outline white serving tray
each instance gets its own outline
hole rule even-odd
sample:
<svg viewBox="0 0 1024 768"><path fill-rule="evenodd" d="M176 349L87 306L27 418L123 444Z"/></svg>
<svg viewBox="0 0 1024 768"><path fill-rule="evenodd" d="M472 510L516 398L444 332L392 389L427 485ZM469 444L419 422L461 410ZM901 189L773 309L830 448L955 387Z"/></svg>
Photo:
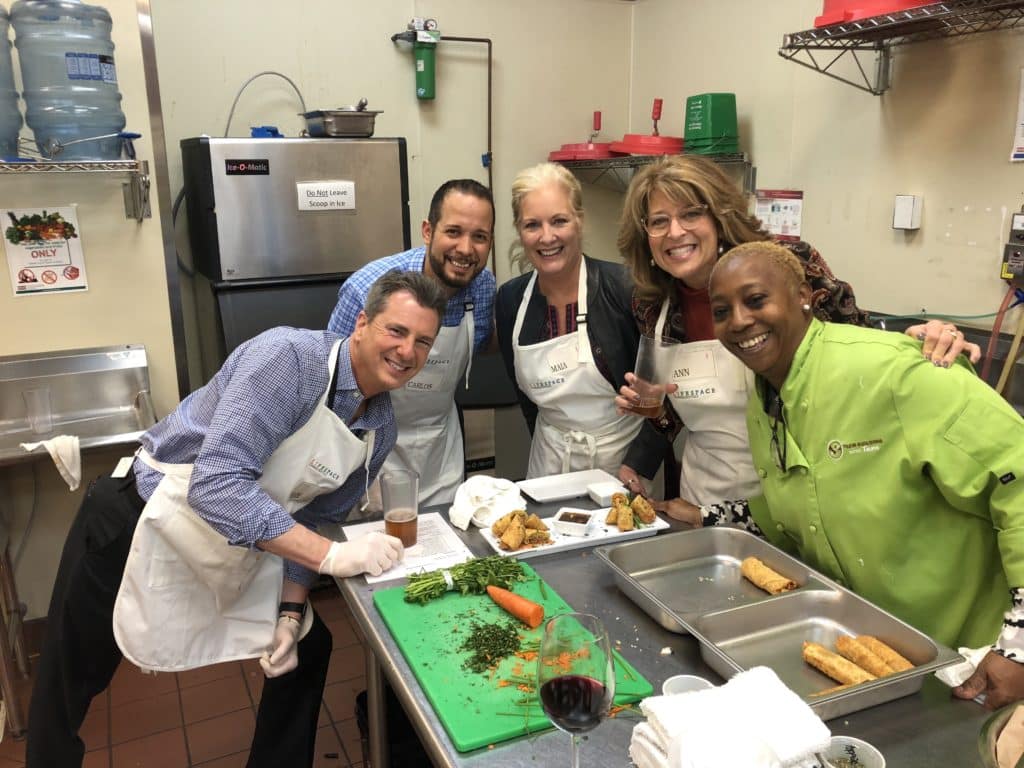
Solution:
<svg viewBox="0 0 1024 768"><path fill-rule="evenodd" d="M604 544L611 544L653 536L662 530L670 528L669 524L659 516L651 523L644 527L625 532L620 531L617 526L604 524L609 508L593 510L580 510L593 514L594 518L588 528L588 534L584 536L572 536L559 533L553 529L552 518L542 518L550 530L552 543L511 551L502 550L490 527L480 529L481 535L494 552L501 555L527 559L551 553L591 547Z"/></svg>
<svg viewBox="0 0 1024 768"><path fill-rule="evenodd" d="M590 469L520 481L516 484L522 492L539 503L545 503L586 496L587 492L587 486L594 483L610 481L619 484L618 479L602 469Z"/></svg>

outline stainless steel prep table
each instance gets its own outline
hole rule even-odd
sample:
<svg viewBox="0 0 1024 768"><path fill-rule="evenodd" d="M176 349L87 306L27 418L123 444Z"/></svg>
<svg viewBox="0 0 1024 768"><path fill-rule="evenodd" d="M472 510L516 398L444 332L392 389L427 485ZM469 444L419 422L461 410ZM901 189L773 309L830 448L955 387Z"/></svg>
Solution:
<svg viewBox="0 0 1024 768"><path fill-rule="evenodd" d="M338 585L368 643L367 672L371 765L377 768L388 765L388 743L383 706L383 678L388 680L436 766L561 767L569 762L569 736L556 730L495 745L491 748L460 754L452 744L373 603L373 590L401 584L395 581L371 586L361 576L338 580ZM659 626L617 588L612 574L588 548L531 558L530 564L574 609L595 614L603 620L620 652L660 691L661 681L674 674L694 673L720 684L721 678L701 661L697 642L690 636L671 633ZM976 745L978 733L988 713L975 703L953 699L948 688L930 675L920 693L827 722L833 734L847 734L866 740L881 750L892 768L930 768L941 765L969 768L982 766ZM582 740L581 762L589 766L624 768L629 765L628 747L636 716L620 716L606 720ZM493 554L475 528L459 533L476 556ZM562 504L530 505L542 518L552 515ZM592 508L588 501L574 500L565 504ZM686 527L674 522L673 529L682 531ZM446 508L434 508L429 510L446 514Z"/></svg>

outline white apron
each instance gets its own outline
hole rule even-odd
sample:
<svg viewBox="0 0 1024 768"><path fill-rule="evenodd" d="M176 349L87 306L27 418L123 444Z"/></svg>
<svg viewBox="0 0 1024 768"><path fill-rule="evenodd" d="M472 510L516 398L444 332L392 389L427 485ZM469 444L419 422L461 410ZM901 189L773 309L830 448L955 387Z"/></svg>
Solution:
<svg viewBox="0 0 1024 768"><path fill-rule="evenodd" d="M401 389L390 392L398 429L397 443L385 462L385 469L409 469L419 474L419 503L421 507L452 503L457 487L463 482L465 464L462 436L454 395L464 371L467 387L474 340L473 304L466 302L462 322L457 326L440 328L423 369Z"/></svg>
<svg viewBox="0 0 1024 768"><path fill-rule="evenodd" d="M680 497L697 505L752 497L758 494L760 486L751 456L745 416L747 400L753 388L754 375L717 340L684 343L660 348L659 354L671 355L672 382L678 385L678 390L670 396L672 405L687 429L681 460ZM655 338L661 338L667 317L668 300L663 303L655 331Z"/></svg>
<svg viewBox="0 0 1024 768"><path fill-rule="evenodd" d="M600 468L616 476L627 449L642 427L642 420L617 414L614 402L615 391L594 363L587 331L587 277L585 260L580 260L577 305L577 331L529 346L520 346L518 340L537 277L535 272L529 281L518 309L513 329L512 344L517 385L538 408L527 473L527 479L585 469Z"/></svg>
<svg viewBox="0 0 1024 768"><path fill-rule="evenodd" d="M115 639L126 659L146 670L180 671L219 662L259 657L271 641L277 617L283 576L282 558L255 548L232 545L189 507L187 497L192 465L162 463L140 450L140 459L164 475L139 518L114 608L113 625ZM354 436L343 421L326 406L340 345L337 341L330 355L328 386L308 422L283 441L266 461L258 484L275 501L292 514L318 496L337 489L360 465L368 467L373 448L374 432L368 432L364 441ZM312 614L307 610L302 633L308 631Z"/></svg>

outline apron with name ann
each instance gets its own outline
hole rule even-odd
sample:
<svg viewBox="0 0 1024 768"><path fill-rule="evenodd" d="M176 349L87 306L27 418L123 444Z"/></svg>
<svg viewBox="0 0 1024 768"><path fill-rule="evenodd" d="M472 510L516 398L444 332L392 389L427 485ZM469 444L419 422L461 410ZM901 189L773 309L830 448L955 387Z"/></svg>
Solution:
<svg viewBox="0 0 1024 768"><path fill-rule="evenodd" d="M614 402L615 390L595 364L587 332L587 277L585 260L580 260L577 301L577 331L532 345L521 346L518 341L526 313L537 279L536 272L530 279L517 312L513 330L512 344L517 385L538 408L528 467L527 479L598 467L616 476L626 451L642 426L642 420L617 414Z"/></svg>
<svg viewBox="0 0 1024 768"><path fill-rule="evenodd" d="M451 503L464 476L464 454L461 429L453 397L464 373L467 387L474 342L474 326L473 303L464 304L464 314L459 326L440 328L423 369L401 389L392 391L390 395L398 427L397 443L385 462L385 469L409 469L419 474L419 503L421 507Z"/></svg>
<svg viewBox="0 0 1024 768"><path fill-rule="evenodd" d="M717 340L684 343L660 348L659 354L671 355L671 382L678 385L678 390L670 396L673 407L687 429L681 459L680 497L697 505L749 498L760 493L760 483L752 462L746 423L746 406L754 381L753 374ZM664 301L655 329L655 338L661 338L667 317L668 301Z"/></svg>
<svg viewBox="0 0 1024 768"><path fill-rule="evenodd" d="M142 449L138 458L164 475L140 516L115 604L113 622L114 636L125 658L145 670L180 671L211 664L260 656L271 642L277 617L283 577L283 561L277 556L258 549L232 545L189 506L187 498L192 465L160 463ZM326 405L341 342L337 342L331 351L327 389L307 422L278 446L265 463L258 483L269 496L292 515L315 498L339 488L351 473L362 466L368 470L374 442L373 430L360 440ZM313 613L307 610L301 633L308 632Z"/></svg>

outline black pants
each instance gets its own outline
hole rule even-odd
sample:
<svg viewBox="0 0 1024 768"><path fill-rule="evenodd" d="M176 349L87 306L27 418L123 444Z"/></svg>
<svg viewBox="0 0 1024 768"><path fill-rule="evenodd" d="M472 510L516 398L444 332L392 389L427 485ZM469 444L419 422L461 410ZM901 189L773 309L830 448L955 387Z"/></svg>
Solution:
<svg viewBox="0 0 1024 768"><path fill-rule="evenodd" d="M136 492L133 478L119 479L103 477L91 483L65 543L50 603L43 652L38 664L29 715L26 758L28 768L80 768L84 754L84 744L77 734L93 697L107 688L122 658L112 632L113 609L134 531L144 504ZM317 721L332 647L331 633L316 615L311 630L298 645L299 665L292 673L265 681L258 713L248 768L313 765Z"/></svg>

